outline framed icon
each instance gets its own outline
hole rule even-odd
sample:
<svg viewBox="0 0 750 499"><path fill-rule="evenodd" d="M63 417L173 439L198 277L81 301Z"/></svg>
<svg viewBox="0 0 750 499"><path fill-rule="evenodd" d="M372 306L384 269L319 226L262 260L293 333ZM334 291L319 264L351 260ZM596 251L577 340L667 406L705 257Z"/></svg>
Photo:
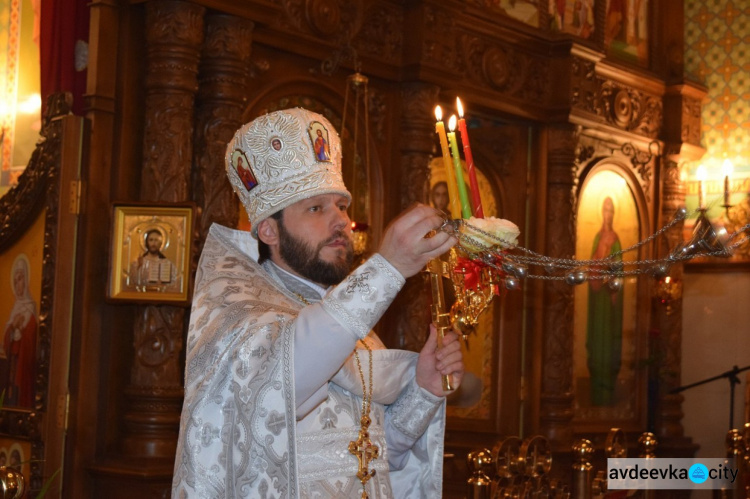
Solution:
<svg viewBox="0 0 750 499"><path fill-rule="evenodd" d="M177 302L181 304L189 303L190 264L194 218L194 205L172 205L156 206L115 204L113 210L112 237L108 299L137 302Z"/></svg>

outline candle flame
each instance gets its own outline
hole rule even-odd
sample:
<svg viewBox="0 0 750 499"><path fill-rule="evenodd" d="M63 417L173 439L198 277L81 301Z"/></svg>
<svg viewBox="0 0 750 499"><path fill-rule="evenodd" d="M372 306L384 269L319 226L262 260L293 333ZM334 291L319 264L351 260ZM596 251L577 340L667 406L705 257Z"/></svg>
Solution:
<svg viewBox="0 0 750 499"><path fill-rule="evenodd" d="M706 170L705 166L702 164L698 166L696 173L696 177L698 181L705 181L707 176Z"/></svg>
<svg viewBox="0 0 750 499"><path fill-rule="evenodd" d="M671 277L669 276L668 275L665 279L665 283L668 284L671 282Z"/></svg>
<svg viewBox="0 0 750 499"><path fill-rule="evenodd" d="M438 104L435 108L435 111L434 111L436 119L438 122L442 120L442 110L440 106Z"/></svg>
<svg viewBox="0 0 750 499"><path fill-rule="evenodd" d="M733 163L728 159L723 160L722 171L723 176L728 176L732 175L733 171Z"/></svg>
<svg viewBox="0 0 750 499"><path fill-rule="evenodd" d="M453 132L455 129L457 121L457 119L455 115L451 115L448 126L450 131Z"/></svg>
<svg viewBox="0 0 750 499"><path fill-rule="evenodd" d="M464 111L459 97L457 97L456 102L457 100L457 104L458 114L459 118L463 118L464 114Z"/></svg>

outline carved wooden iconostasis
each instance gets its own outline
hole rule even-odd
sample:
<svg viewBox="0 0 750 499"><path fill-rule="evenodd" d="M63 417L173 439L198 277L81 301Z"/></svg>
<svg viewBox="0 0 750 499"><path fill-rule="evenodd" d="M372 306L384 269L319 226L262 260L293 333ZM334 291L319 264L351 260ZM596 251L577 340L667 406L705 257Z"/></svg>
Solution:
<svg viewBox="0 0 750 499"><path fill-rule="evenodd" d="M55 94L49 99L39 142L17 184L0 199L2 222L0 229L0 271L4 278L0 294L8 299L2 301L3 333L0 360L0 464L23 472L26 485L34 495L47 485L51 493L59 493L67 422L68 380L70 362L72 283L75 276L74 245L78 222L79 182L85 132L82 118L70 115L70 95Z"/></svg>
<svg viewBox="0 0 750 499"><path fill-rule="evenodd" d="M217 1L150 0L141 2L92 3L87 119L92 123L85 184L86 228L80 240L77 323L80 336L71 386L71 412L76 414L67 451L67 497L128 497L145 491L157 497L169 491L182 398L183 342L190 309L178 303L107 303L106 266L112 202L197 206L192 271L211 223L238 226L238 203L224 175L225 147L238 127L265 112L301 105L325 115L341 133L344 149L344 176L355 197L351 217L369 225L369 250L375 250L387 223L412 202L430 203L431 190L441 178L433 158L441 158L433 111L438 103L450 116L460 95L465 107L474 158L488 207L521 227L521 245L552 257L589 256L605 204L599 192L611 188L615 230L623 244L641 240L669 221L684 199L679 165L701 153L694 130L700 127L700 88L682 82L681 63L671 52L682 45L682 29L668 17L681 1L640 2L639 17L624 25L606 1L582 2L583 11L554 11L559 2L465 2L361 0ZM467 348L475 393L458 393L450 403L446 438L445 489L447 497L465 494L466 453L509 436L543 435L552 442L557 472L565 476L572 439L587 435L600 450L607 430L614 424L636 434L651 428L660 440L660 449L691 451L681 431L680 399L663 391L649 399L646 389L651 370L639 364L650 356L648 331L658 330L666 352L663 368L677 375L664 383L679 383L680 316L653 305L651 280L643 276L624 285L621 366L614 379L614 401L592 404L583 311L588 307L588 288L575 288L560 281L529 280L500 297ZM425 274L410 279L377 329L387 346L419 350L426 337L430 296ZM369 81L369 136L354 143L355 128L365 130L362 114L354 122L354 104L343 105L348 77L355 72L353 53ZM639 249L638 259L668 254L682 235L675 230Z"/></svg>

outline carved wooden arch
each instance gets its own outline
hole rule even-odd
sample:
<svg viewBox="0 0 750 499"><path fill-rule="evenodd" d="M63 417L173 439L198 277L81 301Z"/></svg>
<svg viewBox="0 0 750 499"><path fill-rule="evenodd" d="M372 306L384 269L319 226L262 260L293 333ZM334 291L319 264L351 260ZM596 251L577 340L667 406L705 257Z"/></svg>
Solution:
<svg viewBox="0 0 750 499"><path fill-rule="evenodd" d="M308 78L306 79L296 79L280 83L276 82L264 88L258 89L253 100L249 102L243 114L243 122L247 123L256 117L269 112L294 107L302 107L325 116L342 135L341 128L344 96L342 90L331 84L322 83L320 78ZM369 226L370 250L373 246L372 242L379 242L384 228L384 215L383 211L384 189L383 169L378 153L378 147L374 140L373 128L371 124L369 137L370 165L369 177L367 182L369 190L369 202L367 208ZM353 112L350 108L347 118L347 124L353 122ZM363 118L360 117L359 128L362 134L365 129ZM365 157L364 151L360 151L361 157Z"/></svg>
<svg viewBox="0 0 750 499"><path fill-rule="evenodd" d="M581 170L576 191L576 203L575 212L577 213L581 195L589 179L598 172L608 170L618 174L626 181L635 201L639 216L640 238L646 238L652 231L652 222L653 218L648 201L648 195L645 191L637 173L625 157L610 156L592 158ZM640 258L649 257L653 248L647 244L644 248L645 254L641 254Z"/></svg>
<svg viewBox="0 0 750 499"><path fill-rule="evenodd" d="M628 160L626 156L601 156L592 158L581 168L576 191L576 205L574 209L577 227L579 222L578 216L583 193L592 177L602 172L609 171L616 174L622 178L631 194L637 211L638 223L638 241L642 241L652 234L652 220L654 219L648 199L648 193L644 192L639 172ZM606 432L609 427L616 426L621 427L628 431L640 431L645 426L647 409L646 394L646 373L635 368L635 375L636 390L639 390L632 416L626 419L581 420L578 412L574 418L574 423L578 431ZM647 274L639 275L637 280L634 310L636 315L634 319L635 360L640 361L648 356L648 333L650 326L652 277ZM654 244L645 244L638 249L635 257L640 260L651 259L654 252Z"/></svg>

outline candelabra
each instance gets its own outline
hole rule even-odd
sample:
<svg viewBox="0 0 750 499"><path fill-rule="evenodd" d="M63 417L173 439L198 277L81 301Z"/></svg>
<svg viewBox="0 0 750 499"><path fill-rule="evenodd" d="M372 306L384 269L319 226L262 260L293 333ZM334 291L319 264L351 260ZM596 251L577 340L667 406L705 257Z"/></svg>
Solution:
<svg viewBox="0 0 750 499"><path fill-rule="evenodd" d="M750 236L750 222L738 227L731 233L718 233L705 215L705 210L700 210L691 238L677 247L667 256L657 259L638 259L623 261L623 254L636 251L650 243L688 216L684 208L677 212L673 220L653 234L629 247L603 258L586 260L549 257L510 242L507 236L507 224L499 232L478 227L479 223L474 219L447 219L439 229L456 237L458 242L445 262L427 267L430 272L450 279L457 299L450 310L450 323L465 336L475 330L480 315L500 292L500 285L509 290L518 289L523 279L561 280L571 285L578 285L591 280L601 280L614 290L621 288L624 277L646 274L657 278L656 296L667 307L681 296L681 283L669 277L670 266L698 257L730 257L738 248L747 247Z"/></svg>

